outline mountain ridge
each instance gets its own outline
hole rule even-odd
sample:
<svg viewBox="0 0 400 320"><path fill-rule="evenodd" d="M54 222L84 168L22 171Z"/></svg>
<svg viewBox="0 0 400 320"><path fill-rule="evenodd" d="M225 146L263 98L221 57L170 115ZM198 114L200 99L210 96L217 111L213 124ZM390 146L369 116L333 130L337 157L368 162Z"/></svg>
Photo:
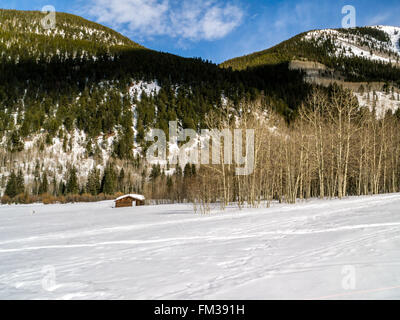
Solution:
<svg viewBox="0 0 400 320"><path fill-rule="evenodd" d="M289 63L294 60L300 60L317 62L344 74L346 79L350 81L395 81L399 79L400 53L400 28L393 26L373 26L371 27L360 27L348 29L330 29L312 30L301 33L270 48L228 60L219 65L223 68L231 68L235 70L243 70L260 66L285 62Z"/></svg>
<svg viewBox="0 0 400 320"><path fill-rule="evenodd" d="M57 37L66 38L71 41L76 40L84 40L106 44L110 46L117 45L128 46L145 49L145 47L124 36L120 33L108 27L73 14L62 12L56 12L56 23L55 28L44 29L41 25L41 20L47 16L40 11L28 10L18 10L0 9L0 32L14 32L28 34L42 35L55 38Z"/></svg>

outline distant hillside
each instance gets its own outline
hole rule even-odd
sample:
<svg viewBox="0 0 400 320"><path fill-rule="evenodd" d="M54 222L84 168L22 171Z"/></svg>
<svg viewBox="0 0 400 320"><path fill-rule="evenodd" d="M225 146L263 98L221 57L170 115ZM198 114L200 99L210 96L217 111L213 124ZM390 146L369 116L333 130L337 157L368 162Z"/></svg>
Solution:
<svg viewBox="0 0 400 320"><path fill-rule="evenodd" d="M56 29L44 29L41 24L41 20L46 16L42 12L34 11L26 11L8 10L0 9L0 32L2 45L8 48L11 46L15 49L25 49L25 54L34 55L36 50L51 50L52 44L60 46L66 49L75 46L80 49L86 45L91 48L122 46L137 48L144 48L126 37L111 29L101 25L72 14L56 12ZM47 51L48 55L53 52Z"/></svg>
<svg viewBox="0 0 400 320"><path fill-rule="evenodd" d="M391 81L400 85L400 27L377 26L375 27L364 27L349 29L338 29L316 30L300 34L269 49L229 60L221 64L222 67L237 70L275 64L297 60L317 62L341 74L347 81Z"/></svg>

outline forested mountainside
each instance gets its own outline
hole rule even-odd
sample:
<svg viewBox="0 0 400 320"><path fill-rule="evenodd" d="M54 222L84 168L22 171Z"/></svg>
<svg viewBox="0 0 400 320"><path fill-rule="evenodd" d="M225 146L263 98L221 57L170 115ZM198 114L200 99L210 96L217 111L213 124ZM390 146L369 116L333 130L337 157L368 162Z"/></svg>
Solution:
<svg viewBox="0 0 400 320"><path fill-rule="evenodd" d="M344 79L348 81L371 81L393 82L400 86L400 27L375 26L377 27L360 27L348 29L336 29L316 30L300 34L269 49L229 60L221 64L222 67L240 70L266 65L270 65L297 60L313 61L321 63L327 67L341 73Z"/></svg>
<svg viewBox="0 0 400 320"><path fill-rule="evenodd" d="M75 49L76 52L81 52L86 49L93 51L95 47L125 46L136 47L143 47L128 38L111 29L101 25L71 14L61 13L56 13L56 29L45 29L42 25L42 19L46 18L42 12L34 11L26 11L8 10L0 9L0 21L2 36L2 43L14 47L28 49L27 57L39 53L45 54L42 50L41 41L48 39L52 39L57 41L47 43L50 54L53 46L64 48ZM72 45L76 45L77 40L80 46L73 48ZM85 41L87 46L85 49Z"/></svg>
<svg viewBox="0 0 400 320"><path fill-rule="evenodd" d="M28 12L9 10L0 10L0 93L1 187L5 188L7 178L12 171L22 170L28 187L37 193L39 182L35 183L35 189L31 184L42 177L45 170L50 178L66 182L71 168L76 166L77 177L85 181L89 168L97 168L103 173L107 162L116 159L127 161L133 166L134 157L143 151L145 131L150 128L167 129L169 120L178 120L182 127L198 129L204 127L204 116L212 110L219 112L224 101L229 101L236 107L243 100L254 100L262 97L263 101L288 119L293 118L296 110L311 88L302 81L302 72L289 70L286 63L243 71L225 70L210 62L199 59L189 59L144 48L114 31L97 24L69 14L57 13L56 29L44 30L39 23L44 16L41 12Z"/></svg>
<svg viewBox="0 0 400 320"><path fill-rule="evenodd" d="M77 199L103 199L118 192L139 192L159 201L187 201L196 197L204 205L212 201L246 201L254 205L262 199L292 201L297 198L322 195L341 196L350 193L366 194L398 190L400 178L397 159L389 157L399 152L393 130L398 126L399 112L394 115L384 106L379 110L383 118L388 113L387 121L376 117L376 110L383 97L392 103L390 110L398 110L399 94L393 87L398 83L397 29L361 28L348 31L323 30L300 35L265 52L227 62L220 66L201 59L186 58L145 48L112 30L70 14L57 13L56 29L46 30L40 26L43 13L0 10L0 191L3 203L37 201L73 201ZM258 130L256 169L250 177L235 176L233 166L199 167L182 163L176 166L149 165L142 158L148 145L143 138L150 128L161 128L168 134L168 122L175 119L181 128L235 127L251 125ZM322 108L314 115L307 114L316 108L310 96L318 85L305 81L305 71L290 67L293 59L321 62L351 80L384 81L384 92L359 91L359 97L332 85L317 92ZM330 154L318 155L318 159L330 157L323 173L317 170L316 151L310 147L326 144ZM307 116L319 118L325 131L331 133L315 144L314 124L306 121ZM374 141L374 148L366 150L369 140L358 149L359 138L352 134L352 128ZM331 120L348 107L349 121L337 128ZM354 158L336 159L346 147L349 152L362 152L359 164ZM351 44L360 50L369 46L372 59L362 58L357 50L344 47ZM375 168L371 174L357 171L371 166ZM389 145L381 144L386 135L393 137ZM339 128L347 128L347 140L342 142L344 135ZM359 105L365 106L364 111L359 111ZM335 40L343 46L333 45Z"/></svg>
<svg viewBox="0 0 400 320"><path fill-rule="evenodd" d="M161 89L154 97L144 97L142 104L152 104L152 107L137 107L139 126L158 125L164 128L165 120L180 119L187 126L195 128L200 125L204 114L210 109L220 104L222 95L237 102L244 97L254 97L262 91L276 101L281 111L288 113L295 108L305 89L301 82L301 74L288 71L286 66L266 67L254 72L233 72L220 69L214 64L198 59L186 59L169 54L157 52L143 48L113 31L75 16L57 13L57 28L53 30L40 29L39 22L43 16L39 13L1 10L1 67L2 77L0 81L1 125L1 132L17 130L21 137L25 137L45 126L53 135L63 124L68 132L74 126L85 131L91 136L111 132L115 125L120 125L124 98L130 107L129 88L139 81L157 82ZM282 94L288 92L285 86L290 87L292 94ZM156 100L161 100L157 107L157 116L155 110ZM9 121L12 117L17 120L15 124Z"/></svg>

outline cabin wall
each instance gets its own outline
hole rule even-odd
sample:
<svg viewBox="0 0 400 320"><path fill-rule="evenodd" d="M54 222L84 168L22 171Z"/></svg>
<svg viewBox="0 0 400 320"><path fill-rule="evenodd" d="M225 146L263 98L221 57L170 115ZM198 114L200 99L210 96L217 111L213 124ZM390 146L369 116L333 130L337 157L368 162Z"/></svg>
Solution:
<svg viewBox="0 0 400 320"><path fill-rule="evenodd" d="M117 201L116 202L116 207L131 207L133 202L133 199L131 198L124 198L122 199L121 199Z"/></svg>

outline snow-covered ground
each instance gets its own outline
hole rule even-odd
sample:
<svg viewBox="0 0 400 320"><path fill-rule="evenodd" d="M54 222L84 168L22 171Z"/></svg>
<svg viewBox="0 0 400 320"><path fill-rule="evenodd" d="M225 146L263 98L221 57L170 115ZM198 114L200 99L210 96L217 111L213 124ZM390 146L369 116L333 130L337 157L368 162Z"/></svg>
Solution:
<svg viewBox="0 0 400 320"><path fill-rule="evenodd" d="M400 299L400 193L376 196L347 198L343 200L314 200L291 205L273 204L271 208L245 209L228 208L224 213L216 209L209 215L194 214L191 205L169 205L112 209L113 201L85 204L0 206L0 299L118 299L284 299L365 299Z"/></svg>

